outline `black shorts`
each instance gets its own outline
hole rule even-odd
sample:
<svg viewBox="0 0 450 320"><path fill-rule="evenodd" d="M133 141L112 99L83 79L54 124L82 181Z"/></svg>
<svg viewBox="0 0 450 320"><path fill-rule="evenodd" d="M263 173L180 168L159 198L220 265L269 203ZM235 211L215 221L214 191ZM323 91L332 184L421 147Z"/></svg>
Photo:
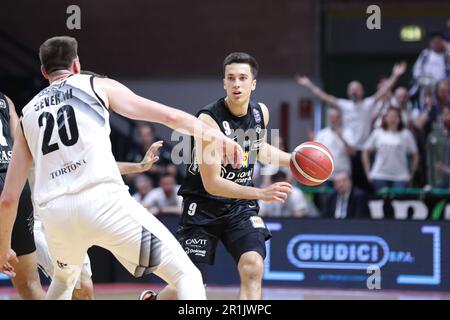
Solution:
<svg viewBox="0 0 450 320"><path fill-rule="evenodd" d="M15 251L17 256L20 256L32 253L36 250L33 231L34 223L33 208L31 200L31 191L27 183L20 197L17 214L12 233L11 248ZM6 173L0 173L0 191L3 190L4 182L6 177Z"/></svg>
<svg viewBox="0 0 450 320"><path fill-rule="evenodd" d="M183 202L183 214L180 225L176 235L177 239L185 251L193 262L202 273L203 278L206 283L208 265L214 265L216 249L220 240L226 249L232 256L237 264L242 254L250 251L254 251L260 254L264 260L266 253L265 241L271 238L271 234L264 222L258 215L259 208L256 201L248 200L239 200L235 203L231 205L224 205L207 199L191 198L186 198Z"/></svg>

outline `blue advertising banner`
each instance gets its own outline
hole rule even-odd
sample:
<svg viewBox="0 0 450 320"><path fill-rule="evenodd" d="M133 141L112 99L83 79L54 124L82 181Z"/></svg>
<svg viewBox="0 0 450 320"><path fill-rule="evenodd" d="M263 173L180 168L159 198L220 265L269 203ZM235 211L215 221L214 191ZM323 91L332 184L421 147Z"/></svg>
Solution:
<svg viewBox="0 0 450 320"><path fill-rule="evenodd" d="M449 222L389 221L349 220L345 221L329 220L266 219L266 223L273 233L273 239L267 242L267 253L264 278L265 283L288 286L351 288L368 288L376 281L382 289L417 290L450 290L449 276L450 266L449 238L450 226Z"/></svg>

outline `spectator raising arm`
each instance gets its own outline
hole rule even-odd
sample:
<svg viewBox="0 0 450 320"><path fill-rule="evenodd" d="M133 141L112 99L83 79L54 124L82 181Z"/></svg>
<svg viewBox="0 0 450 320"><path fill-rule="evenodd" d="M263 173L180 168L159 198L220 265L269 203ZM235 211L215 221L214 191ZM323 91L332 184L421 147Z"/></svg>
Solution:
<svg viewBox="0 0 450 320"><path fill-rule="evenodd" d="M375 101L379 101L389 90L391 90L394 85L400 76L404 74L406 70L407 66L407 62L403 61L399 63L396 63L393 67L391 75L380 88L374 95L373 98L374 96Z"/></svg>
<svg viewBox="0 0 450 320"><path fill-rule="evenodd" d="M338 106L337 102L337 98L325 92L315 85L308 77L304 76L296 76L296 80L298 84L307 88L318 98L332 107L337 108Z"/></svg>

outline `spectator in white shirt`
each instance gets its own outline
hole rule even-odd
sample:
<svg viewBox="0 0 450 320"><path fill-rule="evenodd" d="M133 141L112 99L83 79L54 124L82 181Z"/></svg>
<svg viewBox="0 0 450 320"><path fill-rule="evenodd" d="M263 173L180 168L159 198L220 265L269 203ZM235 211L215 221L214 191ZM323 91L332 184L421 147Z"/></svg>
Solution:
<svg viewBox="0 0 450 320"><path fill-rule="evenodd" d="M419 90L422 92L420 101L423 103L423 94L425 90L434 88L438 81L445 79L449 68L448 62L449 54L446 49L446 44L442 33L438 31L433 31L430 35L429 46L421 52L413 67L413 77L415 81L415 86L413 87L413 91Z"/></svg>
<svg viewBox="0 0 450 320"><path fill-rule="evenodd" d="M150 192L147 196L143 201L143 205L154 215L163 214L171 214L180 215L182 211L182 197L177 195L178 190L180 186L176 184L175 177L169 173L165 173L161 178L159 183L160 187L156 188Z"/></svg>
<svg viewBox="0 0 450 320"><path fill-rule="evenodd" d="M137 192L132 195L133 198L141 204L147 195L152 191L153 187L152 181L151 180L147 175L143 174L140 174L135 177L134 182L134 187L136 191Z"/></svg>
<svg viewBox="0 0 450 320"><path fill-rule="evenodd" d="M318 142L326 146L330 151L334 159L334 171L329 180L333 181L337 172L345 171L351 177L351 163L350 156L355 153L355 149L347 141L351 140L351 134L349 130L343 130L341 125L342 119L341 111L338 109L332 108L328 110L328 126L319 131L315 139Z"/></svg>
<svg viewBox="0 0 450 320"><path fill-rule="evenodd" d="M419 158L417 146L413 136L410 131L404 128L399 110L395 108L390 107L387 111L383 119L382 128L375 130L370 136L365 145L365 149L363 153L363 163L366 174L376 190L378 190L384 187L406 188L418 167ZM370 166L370 153L375 151L375 159L372 168ZM408 156L412 154L411 171L408 167Z"/></svg>
<svg viewBox="0 0 450 320"><path fill-rule="evenodd" d="M309 214L308 207L308 203L303 193L299 188L293 187L292 192L288 197L284 203L272 202L268 202L260 201L259 204L260 208L259 215L263 217L303 217ZM287 175L282 171L278 171L276 174L271 176L271 183L287 181Z"/></svg>

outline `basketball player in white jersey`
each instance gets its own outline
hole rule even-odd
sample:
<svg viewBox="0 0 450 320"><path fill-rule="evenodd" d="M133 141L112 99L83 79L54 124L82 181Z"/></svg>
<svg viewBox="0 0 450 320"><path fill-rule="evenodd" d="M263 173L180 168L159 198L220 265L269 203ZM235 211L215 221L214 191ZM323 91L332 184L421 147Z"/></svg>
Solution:
<svg viewBox="0 0 450 320"><path fill-rule="evenodd" d="M16 270L18 265L28 264L27 268L21 268L16 273L16 277L12 278L15 286L22 298L27 297L39 299L41 296L42 289L36 267L36 263L29 262L28 259L24 260L20 256L18 264L14 265ZM34 219L34 238L36 250L35 253L38 266L45 276L51 280L54 273L54 269L49 252L47 242L45 238L45 231L39 216L35 214ZM91 262L88 255L86 254L81 272L72 295L72 299L77 300L94 300L94 290L92 280ZM153 164L160 159L156 155L158 150L162 147L163 141L157 141L151 145L141 162L137 163L120 162L116 162L120 171L121 175L144 172L149 170ZM23 286L19 286L16 278L23 279L23 282L28 283L27 288L28 292L23 293ZM33 177L32 173L29 177ZM42 296L45 297L45 292Z"/></svg>
<svg viewBox="0 0 450 320"><path fill-rule="evenodd" d="M153 273L177 288L179 299L206 299L201 275L171 233L152 215L132 198L126 189L111 151L109 119L109 111L115 111L129 118L162 123L173 129L206 140L215 139L217 152L225 151L224 157L236 166L243 161L243 150L238 144L221 133L185 112L137 96L127 88L114 80L79 74L81 69L77 53L77 41L70 37L54 37L44 42L39 50L43 74L49 81L50 85L36 96L23 108L12 157L0 201L0 271L12 274L13 269L10 263L16 258L11 246L11 233L17 210L18 199L34 161L33 202L46 230L46 236L55 271L46 299L70 299L81 269L87 249L93 245L98 245L112 252L128 271L136 277Z"/></svg>

